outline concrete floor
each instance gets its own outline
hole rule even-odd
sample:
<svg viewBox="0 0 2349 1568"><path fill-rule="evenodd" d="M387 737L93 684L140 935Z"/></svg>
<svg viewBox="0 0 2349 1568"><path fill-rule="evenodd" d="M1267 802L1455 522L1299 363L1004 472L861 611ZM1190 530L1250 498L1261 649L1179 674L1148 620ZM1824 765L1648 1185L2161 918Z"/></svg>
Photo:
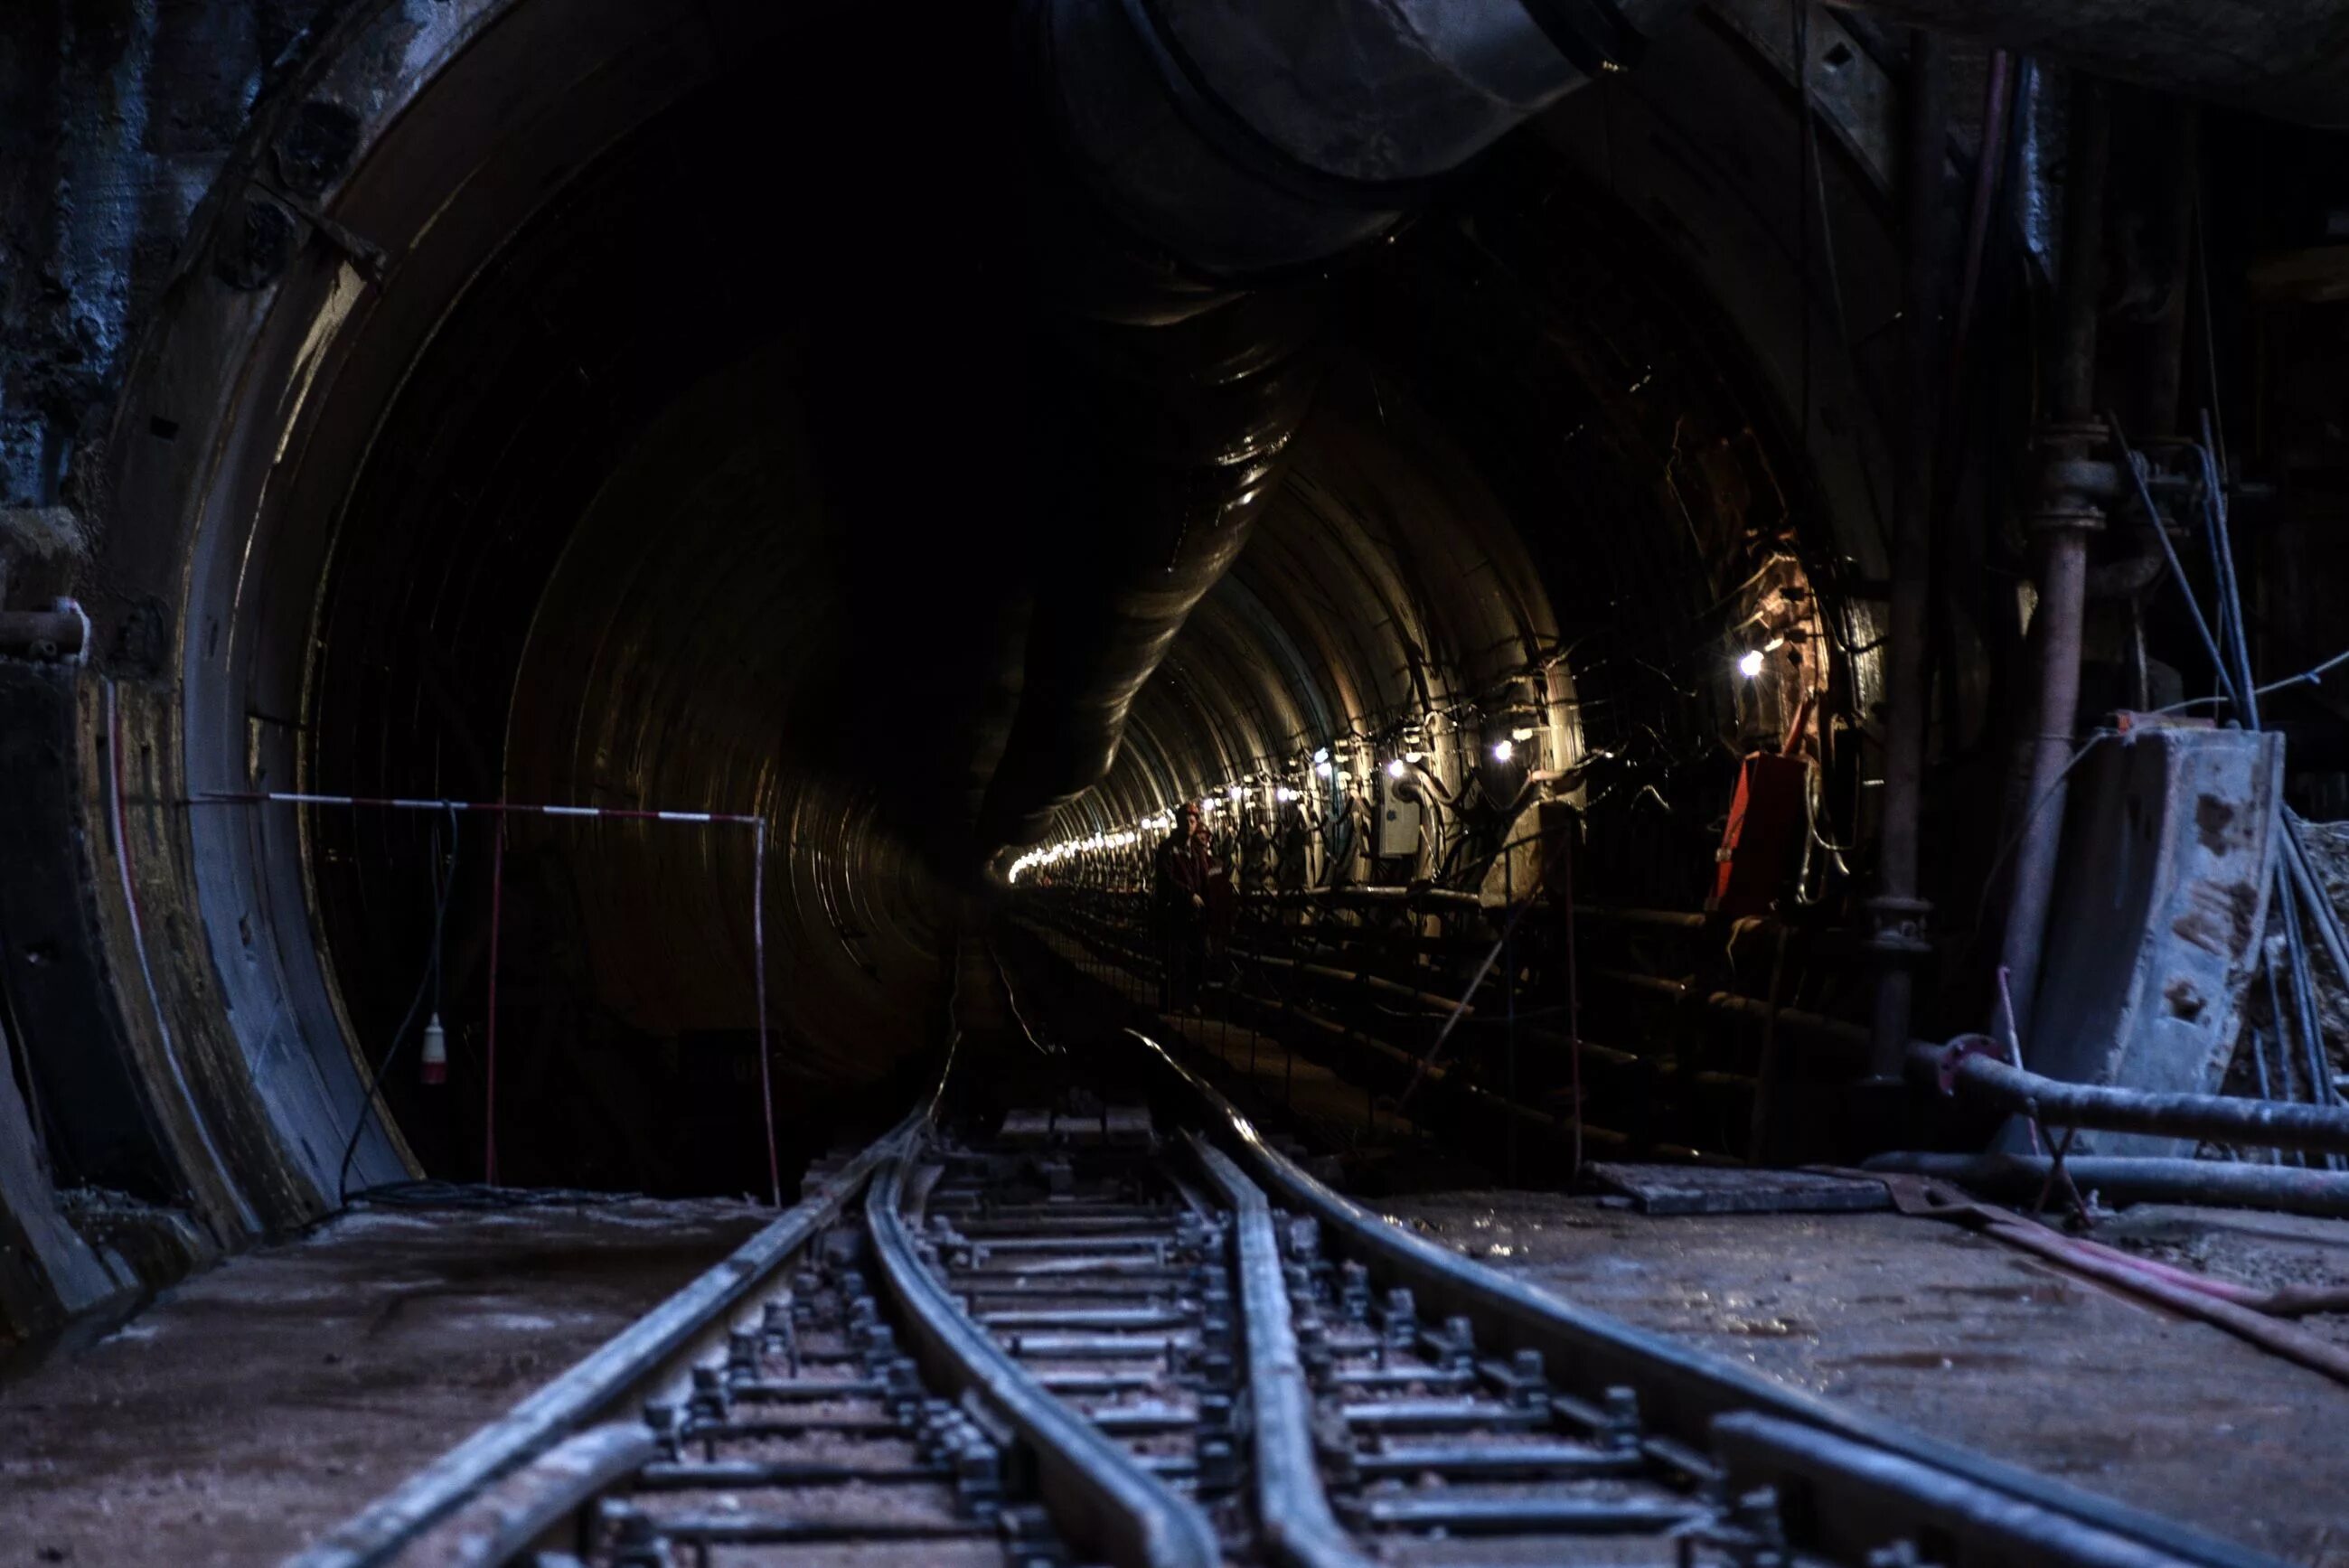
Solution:
<svg viewBox="0 0 2349 1568"><path fill-rule="evenodd" d="M1762 1372L2296 1563L2349 1568L2349 1389L2215 1330L2072 1276L1943 1222L1889 1214L1653 1217L1548 1193L1485 1191L1383 1198L1381 1209L1463 1252L1641 1326L1680 1336ZM2349 1278L2349 1224L2173 1209L2136 1214L2119 1227L2163 1238L2150 1249L2255 1284ZM2349 1322L2312 1318L2307 1326L2341 1333Z"/></svg>
<svg viewBox="0 0 2349 1568"><path fill-rule="evenodd" d="M355 1213L302 1240L234 1259L174 1289L103 1340L52 1358L0 1388L0 1565L71 1563L131 1568L270 1563L316 1537L572 1363L731 1249L769 1216L742 1203L636 1202L590 1207Z"/></svg>
<svg viewBox="0 0 2349 1568"><path fill-rule="evenodd" d="M355 1214L303 1241L237 1259L176 1289L114 1334L0 1388L0 1563L189 1565L269 1563L316 1536L570 1363L728 1250L762 1220L741 1204L633 1202L589 1209ZM1433 1237L1632 1323L1686 1337L1758 1369L2302 1563L2349 1568L2349 1391L2199 1324L2180 1320L1940 1222L1887 1214L1650 1218L1588 1200L1528 1192L1463 1191L1381 1199L1380 1207ZM2258 1284L2349 1280L2349 1224L2199 1211L2140 1210L2114 1223L2111 1239ZM2316 1330L2349 1334L2349 1320L2313 1319Z"/></svg>
<svg viewBox="0 0 2349 1568"><path fill-rule="evenodd" d="M586 1351L755 1228L761 1214L737 1204L634 1204L578 1210L354 1216L304 1242L238 1260L189 1283L109 1338L0 1390L0 1565L17 1563L266 1563L329 1526ZM1474 1256L1640 1326L1682 1336L1772 1375L2299 1563L2349 1568L2349 1390L2200 1324L2178 1318L1943 1222L1887 1214L1650 1218L1599 1201L1518 1191L1446 1191L1373 1199L1380 1209ZM2206 1211L2138 1209L2100 1228L2104 1239L2255 1285L2349 1282L2349 1224ZM1294 1099L1301 1121L1361 1115L1358 1092L1299 1058L1293 1079L1277 1055L1223 1041L1214 1026L1186 1019L1179 1031L1263 1100ZM1374 1140L1409 1144L1411 1129L1382 1115ZM2349 1338L2349 1319L2317 1319L2308 1328Z"/></svg>

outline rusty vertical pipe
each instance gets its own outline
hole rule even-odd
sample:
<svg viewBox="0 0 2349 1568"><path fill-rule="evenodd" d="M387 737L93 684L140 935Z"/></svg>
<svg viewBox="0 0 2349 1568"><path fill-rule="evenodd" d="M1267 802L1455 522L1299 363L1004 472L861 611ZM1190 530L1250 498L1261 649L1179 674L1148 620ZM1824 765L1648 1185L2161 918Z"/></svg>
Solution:
<svg viewBox="0 0 2349 1568"><path fill-rule="evenodd" d="M2073 758L2083 641L2088 543L2104 521L2092 458L2105 445L2106 434L2094 418L2093 405L2103 243L2103 213L2109 151L2109 114L2105 83L2083 74L2075 88L2052 404L2055 419L2040 432L2041 475L2037 502L2029 521L2041 554L2034 626L2039 646L2037 722L2020 748L2029 762L2002 951L2018 1014L2028 1019L2035 994L2064 812L2066 771Z"/></svg>
<svg viewBox="0 0 2349 1568"><path fill-rule="evenodd" d="M2110 123L2107 87L2100 78L2084 75L2076 78L2071 113L2071 147L2067 160L2067 190L2057 327L2059 335L2052 389L2056 419L2068 424L2086 422L2093 415L2094 377L2098 333L2097 304L2102 283L2103 217L2109 156Z"/></svg>
<svg viewBox="0 0 2349 1568"><path fill-rule="evenodd" d="M1877 893L1868 905L1874 925L1869 943L1879 966L1870 1070L1875 1078L1898 1077L1909 1035L1915 965L1929 949L1922 934L1930 905L1920 898L1918 878L1920 801L1928 727L1927 639L1930 589L1932 471L1938 426L1936 358L1946 279L1941 219L1949 111L1946 57L1940 40L1920 30L1910 38L1906 222L1908 247L1903 337L1908 402L1892 555L1884 786Z"/></svg>

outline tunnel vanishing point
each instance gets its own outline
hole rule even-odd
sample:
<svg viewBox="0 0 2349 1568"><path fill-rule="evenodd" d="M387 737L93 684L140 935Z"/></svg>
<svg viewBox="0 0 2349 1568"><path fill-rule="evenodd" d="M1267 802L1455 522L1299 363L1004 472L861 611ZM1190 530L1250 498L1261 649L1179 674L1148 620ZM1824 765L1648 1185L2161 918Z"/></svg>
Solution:
<svg viewBox="0 0 2349 1568"><path fill-rule="evenodd" d="M2106 1186L2314 1183L2348 1148L2330 819L2347 815L2349 428L2349 46L2333 5L1775 0L1057 0L903 6L739 0L17 0L0 23L0 1337L27 1339L412 1178L761 1197L848 1130L891 1121L935 1067L957 930L984 911L1152 950L1154 856L1185 802L1201 802L1238 930L1313 941L1268 968L1229 935L1229 984L1413 1066L1389 1102L1450 1096L1462 1149L1506 1124L1513 1163L1588 1150L1760 1163L2031 1157L2024 1111L2069 1104Z"/></svg>

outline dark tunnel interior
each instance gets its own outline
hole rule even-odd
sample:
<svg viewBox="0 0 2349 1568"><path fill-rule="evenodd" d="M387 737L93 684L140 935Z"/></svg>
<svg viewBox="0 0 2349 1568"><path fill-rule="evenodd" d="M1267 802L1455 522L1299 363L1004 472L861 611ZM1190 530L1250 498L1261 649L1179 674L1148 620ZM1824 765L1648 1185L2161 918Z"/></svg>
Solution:
<svg viewBox="0 0 2349 1568"><path fill-rule="evenodd" d="M0 4L0 1543L46 1562L391 1562L1419 1563L2249 1563L2337 1560L2349 1307L2349 35L2333 0L13 0Z"/></svg>
<svg viewBox="0 0 2349 1568"><path fill-rule="evenodd" d="M1222 484L1254 517L1250 540L1133 705L1120 760L1098 797L1059 810L1054 832L1114 830L1243 779L1298 783L1347 831L1347 783L1312 754L1428 723L1473 732L1444 863L1370 871L1474 886L1527 805L1529 773L1575 768L1605 847L1593 872L1628 898L1698 898L1741 751L1864 670L1841 582L1854 572L1723 323L1619 205L1537 145L1505 145L1392 241L1171 327L1090 313L1037 253L1071 209L1026 121L944 46L896 55L903 112L883 113L835 66L883 47L879 20L839 15L810 27L785 59L710 82L571 170L433 325L356 461L315 482L335 521L319 575L292 775L310 793L765 813L776 833L765 910L780 1113L793 1151L822 1146L851 1104L895 1105L936 1026L939 936L1004 828L986 792L1015 720L1024 638L1079 637L1094 556L1181 552L1188 490ZM756 1185L750 835L721 827L515 819L501 877L501 1175L530 1181L693 1192ZM429 1171L479 1174L493 831L482 817L314 807L303 840L323 948L356 1037L372 1053L448 1019L451 1083L384 1074L401 1129ZM1823 821L1847 831L1857 789L1857 732L1828 732ZM1512 701L1538 708L1537 733L1504 764L1473 733ZM1746 681L1732 667L1757 613L1775 616L1771 677ZM967 49L1001 46L991 16L968 21ZM1044 643L1024 661L1031 685L1056 670Z"/></svg>
<svg viewBox="0 0 2349 1568"><path fill-rule="evenodd" d="M1232 883L1328 967L1454 1001L1483 985L1529 896L1588 913L1519 971L1578 1032L1542 1042L1521 1103L1491 1086L1515 1069L1478 1045L1458 1079L1557 1132L1582 1041L1605 1067L1591 1123L1676 1157L1831 1159L1987 1138L1990 1122L1888 1109L1904 1045L1995 1016L2026 840L2045 647L2037 603L2050 419L2069 88L1997 74L1992 46L1952 43L1955 98L2007 105L1993 139L1944 104L1938 139L1905 125L1913 35L1867 13L1806 13L1806 49L1734 5L1661 20L1619 71L1527 33L1543 6L1479 9L1505 48L1397 52L1388 23L1041 1L889 15L846 5L678 14L625 0L454 0L324 13L258 95L136 337L61 492L109 520L84 564L20 573L10 603L71 592L96 674L0 680L36 807L6 820L6 1022L57 1179L185 1209L223 1235L282 1232L357 1191L417 1177L678 1194L756 1192L804 1163L909 1104L951 1032L953 938L978 920L1092 908L1146 946L1153 842L1200 801ZM2251 401L2225 374L2300 387L2312 371L2225 299L2186 333L2191 279L2321 227L2336 181L2231 110L2187 137L2160 92L2115 88L2099 400L2174 470L2195 397ZM2078 715L2203 701L2193 619L2125 516L2084 553ZM2323 656L2322 594L2271 552L2255 562L2268 663ZM2325 699L2297 689L2269 705L2305 803L2335 788ZM2211 186L2208 262L2188 256L2167 176L2198 158L2263 173ZM1356 1031L1434 1061L1444 1022L1350 998ZM1939 360L1910 322L1923 240L1951 253ZM1319 162L1268 154L1182 85L1199 76ZM2245 439L2323 443L2295 411ZM1753 790L1768 849L1733 865ZM1942 427L1920 470L1909 411Z"/></svg>

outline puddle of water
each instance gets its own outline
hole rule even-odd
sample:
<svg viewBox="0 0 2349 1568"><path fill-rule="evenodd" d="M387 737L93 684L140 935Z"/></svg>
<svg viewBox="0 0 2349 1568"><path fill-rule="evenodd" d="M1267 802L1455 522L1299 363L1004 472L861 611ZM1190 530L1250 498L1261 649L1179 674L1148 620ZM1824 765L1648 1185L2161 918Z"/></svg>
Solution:
<svg viewBox="0 0 2349 1568"><path fill-rule="evenodd" d="M1754 1319L1731 1318L1716 1326L1721 1332L1745 1336L1771 1338L1784 1338L1807 1335L1813 1332L1811 1326L1797 1319L1780 1317Z"/></svg>
<svg viewBox="0 0 2349 1568"><path fill-rule="evenodd" d="M2023 1367L2028 1364L2024 1357L2010 1352L1959 1349L1947 1351L1927 1349L1866 1353L1824 1360L1823 1365L1837 1367L1901 1368L1929 1370L1987 1370Z"/></svg>
<svg viewBox="0 0 2349 1568"><path fill-rule="evenodd" d="M1992 1301L2056 1305L2076 1300L2077 1293L2062 1284L2051 1281L2036 1284L2020 1284L2009 1285L1954 1285L1942 1287L1943 1294Z"/></svg>

